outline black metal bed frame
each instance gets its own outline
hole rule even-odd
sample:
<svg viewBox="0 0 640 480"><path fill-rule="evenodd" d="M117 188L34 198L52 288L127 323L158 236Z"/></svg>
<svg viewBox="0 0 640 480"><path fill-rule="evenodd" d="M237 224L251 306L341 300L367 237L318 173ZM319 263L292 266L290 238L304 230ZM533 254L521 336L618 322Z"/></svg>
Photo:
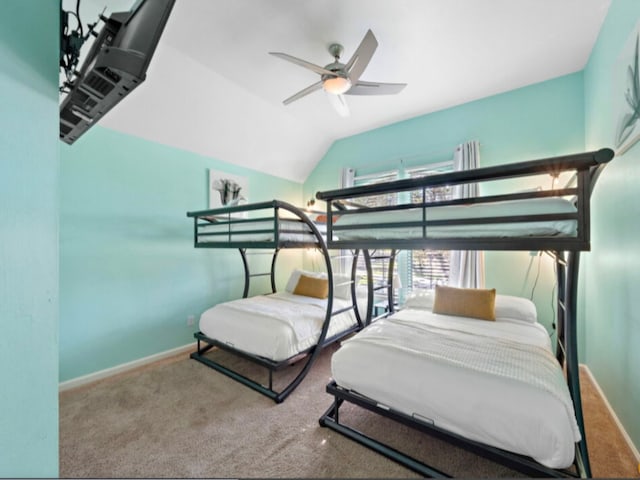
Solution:
<svg viewBox="0 0 640 480"><path fill-rule="evenodd" d="M275 273L276 261L280 250L284 248L316 248L322 252L328 277L329 291L325 317L320 336L316 345L285 360L276 361L240 350L205 335L201 332L197 332L193 335L197 340L197 350L191 354L191 358L198 361L279 403L283 402L302 381L310 369L322 349L360 330L370 318L371 306L367 310L367 317L363 320L358 308L355 283L356 265L361 252L364 257L365 265L370 269L368 251L352 250L351 285L352 305L333 311L333 296L334 286L330 253L322 234L317 227L302 210L286 202L275 200L273 201L191 212L186 215L194 219L194 248L237 248L240 253L244 269L244 282L243 298L247 298L249 292L251 277L270 275L271 293L276 293ZM264 385L237 372L204 355L214 347L230 352L237 356L267 369L269 374L268 385ZM270 272L251 274L246 249L273 249ZM354 326L327 339L330 321L333 316L353 309L357 321ZM273 389L273 373L300 361L306 361L300 371L292 381L279 391ZM248 218L240 218L233 215L242 212L257 212L269 210L271 215ZM302 234L313 235L314 241L283 239L282 234ZM262 225L258 228L235 231L233 226L249 227L256 222L269 223L272 227L267 229ZM205 229L213 224L224 227L213 233ZM252 240L251 235L266 235L271 240ZM285 228L291 222L299 223L302 229ZM209 236L217 236L218 241L205 241ZM281 212L288 212L288 217L284 218Z"/></svg>
<svg viewBox="0 0 640 480"><path fill-rule="evenodd" d="M437 437L530 476L551 477L591 477L580 390L577 345L577 294L580 251L590 251L590 197L599 174L615 154L610 148L597 151L439 175L317 193L316 197L327 202L328 232L328 244L330 248L371 248L475 250L531 250L546 251L554 258L558 283L557 302L557 335L556 358L565 369L567 382L582 439L577 444L573 469L558 470L549 468L529 458L470 440L394 410L356 392L342 388L333 381L325 388L334 399L332 405L320 419L320 425L328 427L424 476L433 477L447 477L446 473L407 455L339 421L339 408L345 401ZM468 220L429 221L426 214L427 207L544 197L545 196L575 196L577 213L567 215L550 214L477 219L469 223L475 224L538 221L556 219L573 219L577 221L577 235L573 237L555 237L503 238L493 237L432 239L427 236L429 226L469 224ZM563 171L575 171L578 187L539 192L521 193L430 203L424 201L424 190L433 186L452 185L542 174L547 173L556 177ZM337 204L342 206L341 215L410 208L423 208L422 222L393 222L383 225L358 225L365 229L396 228L419 225L423 229L421 238L382 240L377 239L343 240L334 237L333 232L341 229L339 222L334 226L332 217ZM351 204L351 199L376 194L416 190L423 189L423 203L379 208L344 209L344 205Z"/></svg>

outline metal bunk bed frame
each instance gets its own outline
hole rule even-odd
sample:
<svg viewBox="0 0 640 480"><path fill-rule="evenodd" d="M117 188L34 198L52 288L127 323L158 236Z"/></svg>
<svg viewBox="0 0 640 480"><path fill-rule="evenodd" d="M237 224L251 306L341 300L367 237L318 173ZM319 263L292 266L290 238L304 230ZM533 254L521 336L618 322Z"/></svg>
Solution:
<svg viewBox="0 0 640 480"><path fill-rule="evenodd" d="M187 216L194 219L194 248L237 248L240 253L244 269L244 282L243 299L248 297L251 277L270 275L271 292L276 294L275 270L278 253L283 248L318 248L323 256L328 277L329 293L324 323L317 344L304 351L282 361L276 361L236 349L224 343L209 337L198 331L193 335L197 340L197 349L190 357L258 392L280 404L301 383L323 348L361 329L365 324L357 307L355 277L357 260L361 252L358 248L352 252L351 285L352 306L333 311L333 296L334 286L330 253L323 236L316 226L302 210L286 202L274 200L266 202L191 212L187 212ZM204 355L214 347L227 351L267 369L269 374L268 385L264 385L235 371ZM246 249L273 249L270 272L251 274ZM353 309L357 322L352 328L328 338L327 334L331 316ZM273 387L273 373L306 358L306 362L296 377L287 385L277 392ZM281 240L281 234L292 234L297 235L302 233L312 234L316 241L302 240ZM263 211L270 210L272 215L253 218L240 218L233 215L242 212ZM263 224L258 228L235 231L233 226L248 226L258 222L263 223L267 222L273 227L266 229ZM284 220L304 225L303 229L284 228ZM272 234L272 240L251 240L248 236L257 235ZM201 230L214 224L222 226L221 231L209 232ZM369 264L369 252L363 252L365 264ZM210 241L202 240L215 235L220 241ZM284 219L281 212L288 212L294 217Z"/></svg>
<svg viewBox="0 0 640 480"><path fill-rule="evenodd" d="M330 248L374 248L419 249L432 248L456 250L535 250L548 252L555 260L558 287L557 300L557 335L556 358L564 369L581 437L577 444L573 469L560 470L549 468L527 457L473 441L379 404L374 400L343 388L332 381L325 388L334 398L333 403L320 419L320 425L328 427L424 476L431 477L448 477L446 473L407 455L340 422L339 408L345 401L439 438L530 476L547 477L592 477L590 467L580 391L577 344L577 294L580 251L590 251L590 197L598 177L605 166L614 156L614 151L605 148L597 151L451 173L316 193L316 197L327 202L328 230L327 243ZM504 238L494 237L430 239L427 235L429 226L464 224L466 220L450 220L428 221L425 207L491 202L540 197L546 196L576 196L576 214L551 214L473 219L472 224L519 222L564 219L577 220L577 235L573 237L532 237ZM341 210L340 215L408 208L422 208L422 222L391 222L384 226L369 224L349 228L377 229L422 226L422 238L351 240L341 240L333 235L341 229L339 222L334 225L332 216L337 205L345 206L354 198L376 194L415 190L423 190L423 203L388 207ZM425 202L424 190L432 186L451 185L544 174L556 176L565 171L575 171L577 187L534 192L498 195L430 203Z"/></svg>

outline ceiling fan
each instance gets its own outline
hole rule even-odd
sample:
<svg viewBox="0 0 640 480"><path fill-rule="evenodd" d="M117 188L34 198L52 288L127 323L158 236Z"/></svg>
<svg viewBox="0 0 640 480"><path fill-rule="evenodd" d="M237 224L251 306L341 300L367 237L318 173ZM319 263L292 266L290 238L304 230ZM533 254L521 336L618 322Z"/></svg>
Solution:
<svg viewBox="0 0 640 480"><path fill-rule="evenodd" d="M270 54L291 62L320 74L321 79L317 82L284 100L285 106L315 91L323 89L327 92L330 102L341 116L349 116L349 110L344 95L380 95L397 94L407 85L403 83L386 83L362 81L360 77L369 63L378 45L377 41L372 31L369 29L358 47L348 62L344 64L339 61L343 49L342 45L335 43L330 45L328 49L330 54L334 57L334 62L322 67L281 52L269 52Z"/></svg>

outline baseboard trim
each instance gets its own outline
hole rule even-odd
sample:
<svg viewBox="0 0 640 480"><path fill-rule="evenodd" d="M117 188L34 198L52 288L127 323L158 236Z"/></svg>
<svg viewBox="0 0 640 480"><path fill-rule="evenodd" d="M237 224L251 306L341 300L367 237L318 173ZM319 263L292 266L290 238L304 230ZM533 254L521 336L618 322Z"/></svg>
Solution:
<svg viewBox="0 0 640 480"><path fill-rule="evenodd" d="M586 364L580 364L579 366L583 369L590 379L595 387L597 392L603 400L616 425L620 431L627 444L635 457L636 461L640 464L640 452L636 447L613 409L604 393L589 368Z"/></svg>
<svg viewBox="0 0 640 480"><path fill-rule="evenodd" d="M147 365L184 353L195 351L196 347L196 342L155 354L139 359L85 375L78 377L59 383L59 392L61 392L82 386L122 373Z"/></svg>

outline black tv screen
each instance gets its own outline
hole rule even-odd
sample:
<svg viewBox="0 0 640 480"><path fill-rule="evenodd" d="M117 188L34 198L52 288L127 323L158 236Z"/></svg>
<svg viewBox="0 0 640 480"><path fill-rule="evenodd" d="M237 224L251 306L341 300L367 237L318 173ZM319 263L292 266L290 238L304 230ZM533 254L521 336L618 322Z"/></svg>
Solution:
<svg viewBox="0 0 640 480"><path fill-rule="evenodd" d="M138 0L129 11L113 13L105 22L84 61L69 91L60 106L60 139L71 145L113 107L145 80L148 67L175 2L175 0Z"/></svg>

